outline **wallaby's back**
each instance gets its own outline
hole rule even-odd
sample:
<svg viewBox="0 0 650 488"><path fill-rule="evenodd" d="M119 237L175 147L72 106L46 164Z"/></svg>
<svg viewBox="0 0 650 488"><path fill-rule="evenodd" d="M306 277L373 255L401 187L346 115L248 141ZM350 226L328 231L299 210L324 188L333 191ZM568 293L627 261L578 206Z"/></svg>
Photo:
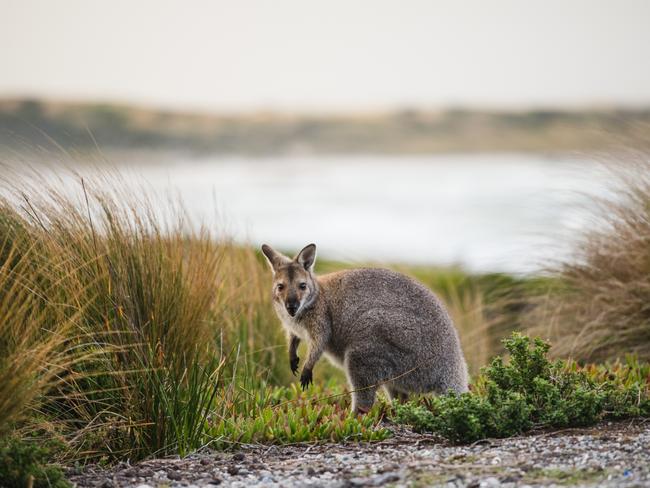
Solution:
<svg viewBox="0 0 650 488"><path fill-rule="evenodd" d="M341 362L345 362L346 354L354 356L365 354L378 360L377 368L389 374L385 379L401 375L394 383L395 389L404 393L434 391L444 392L450 389L458 392L467 391L467 371L458 336L449 316L436 296L422 284L402 274L388 270L363 268L338 272L317 277L331 317L332 337L330 352Z"/></svg>

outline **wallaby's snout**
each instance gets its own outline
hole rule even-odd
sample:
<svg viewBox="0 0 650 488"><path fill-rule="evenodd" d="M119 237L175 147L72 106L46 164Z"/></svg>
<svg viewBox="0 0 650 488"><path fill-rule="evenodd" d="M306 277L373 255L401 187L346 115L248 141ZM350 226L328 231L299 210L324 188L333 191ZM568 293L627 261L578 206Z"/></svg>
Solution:
<svg viewBox="0 0 650 488"><path fill-rule="evenodd" d="M300 305L300 302L297 297L291 297L286 301L285 306L287 311L291 317L294 317Z"/></svg>

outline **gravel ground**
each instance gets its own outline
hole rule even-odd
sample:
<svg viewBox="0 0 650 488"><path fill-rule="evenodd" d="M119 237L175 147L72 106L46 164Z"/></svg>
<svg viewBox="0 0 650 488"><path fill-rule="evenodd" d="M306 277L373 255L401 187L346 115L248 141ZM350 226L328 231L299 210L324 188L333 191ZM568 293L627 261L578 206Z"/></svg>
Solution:
<svg viewBox="0 0 650 488"><path fill-rule="evenodd" d="M247 446L234 453L201 452L183 459L156 459L132 465L122 463L107 471L90 465L83 472L68 471L68 478L78 487L205 487L218 486L241 487L341 487L384 486L407 487L432 486L463 487L511 487L568 485L581 486L630 487L650 486L650 421L635 421L603 424L596 427L549 432L500 440L488 440L465 446L452 446L433 436L421 435L397 428L393 438L379 443L276 446Z"/></svg>

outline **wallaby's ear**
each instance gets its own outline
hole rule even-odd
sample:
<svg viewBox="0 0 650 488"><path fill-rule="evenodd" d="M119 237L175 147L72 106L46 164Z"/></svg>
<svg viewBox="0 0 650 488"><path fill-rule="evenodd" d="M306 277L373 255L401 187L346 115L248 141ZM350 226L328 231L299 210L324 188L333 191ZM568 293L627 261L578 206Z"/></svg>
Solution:
<svg viewBox="0 0 650 488"><path fill-rule="evenodd" d="M298 263L302 265L306 270L311 271L316 259L316 245L312 243L303 248L298 254L295 259Z"/></svg>
<svg viewBox="0 0 650 488"><path fill-rule="evenodd" d="M268 262L274 272L278 265L281 263L283 256L268 245L264 243L261 248L263 253L267 259Z"/></svg>

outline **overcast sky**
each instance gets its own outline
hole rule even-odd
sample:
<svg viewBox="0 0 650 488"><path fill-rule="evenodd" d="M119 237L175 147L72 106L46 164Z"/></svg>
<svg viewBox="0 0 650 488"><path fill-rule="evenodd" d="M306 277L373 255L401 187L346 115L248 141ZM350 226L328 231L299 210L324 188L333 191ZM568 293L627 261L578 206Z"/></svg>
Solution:
<svg viewBox="0 0 650 488"><path fill-rule="evenodd" d="M220 1L105 0L0 0L0 96L39 96L120 101L168 107L211 110L318 110L383 109L401 106L422 107L466 106L515 107L572 105L650 104L650 0L563 0L515 1L401 0L242 0Z"/></svg>

